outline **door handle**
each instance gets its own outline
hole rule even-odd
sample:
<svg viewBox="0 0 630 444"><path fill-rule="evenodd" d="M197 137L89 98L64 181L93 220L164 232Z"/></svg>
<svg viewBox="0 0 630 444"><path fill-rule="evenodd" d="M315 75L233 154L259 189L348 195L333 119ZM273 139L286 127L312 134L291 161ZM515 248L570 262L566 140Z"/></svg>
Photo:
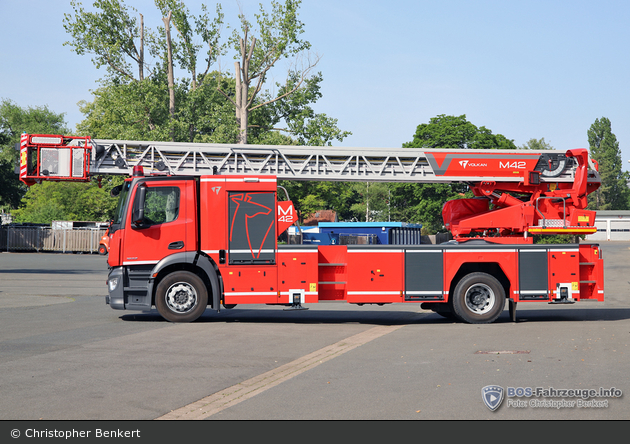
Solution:
<svg viewBox="0 0 630 444"><path fill-rule="evenodd" d="M183 248L184 246L184 242L182 241L177 241L169 244L168 247L169 250L178 250Z"/></svg>

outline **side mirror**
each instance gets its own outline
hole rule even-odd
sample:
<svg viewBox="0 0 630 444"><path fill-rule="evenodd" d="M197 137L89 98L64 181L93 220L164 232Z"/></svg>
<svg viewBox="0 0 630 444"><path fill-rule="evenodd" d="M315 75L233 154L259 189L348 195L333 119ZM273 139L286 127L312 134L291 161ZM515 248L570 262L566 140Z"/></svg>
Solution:
<svg viewBox="0 0 630 444"><path fill-rule="evenodd" d="M122 189L122 185L119 185L111 189L110 194L111 197L117 197L120 193Z"/></svg>
<svg viewBox="0 0 630 444"><path fill-rule="evenodd" d="M132 217L131 224L136 228L142 228L144 220L144 210L147 187L143 184L138 186L133 205L132 213Z"/></svg>

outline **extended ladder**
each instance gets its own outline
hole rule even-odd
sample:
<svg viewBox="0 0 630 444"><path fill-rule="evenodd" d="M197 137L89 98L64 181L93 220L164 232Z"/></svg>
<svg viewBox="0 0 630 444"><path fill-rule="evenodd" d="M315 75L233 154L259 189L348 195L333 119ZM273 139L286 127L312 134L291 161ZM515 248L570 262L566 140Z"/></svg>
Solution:
<svg viewBox="0 0 630 444"><path fill-rule="evenodd" d="M386 148L350 148L158 142L94 139L87 137L75 137L23 134L21 141L20 179L29 185L45 180L89 180L90 176L107 175L130 175L134 166L142 166L147 174L158 174L196 176L203 175L275 175L278 179L303 180L448 183L453 182L475 182L484 181L535 184L542 182L574 182L576 167L576 161L559 151ZM589 160L589 180L599 181L599 177L593 164Z"/></svg>

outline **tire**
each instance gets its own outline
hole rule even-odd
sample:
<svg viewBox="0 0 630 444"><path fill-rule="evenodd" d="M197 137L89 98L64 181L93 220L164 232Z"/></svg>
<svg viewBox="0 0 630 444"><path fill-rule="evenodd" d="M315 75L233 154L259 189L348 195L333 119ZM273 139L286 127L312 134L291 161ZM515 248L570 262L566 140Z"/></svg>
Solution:
<svg viewBox="0 0 630 444"><path fill-rule="evenodd" d="M99 245L98 252L101 255L105 255L107 254L107 250L105 246L105 245L100 244L102 245Z"/></svg>
<svg viewBox="0 0 630 444"><path fill-rule="evenodd" d="M503 287L497 279L486 273L476 272L467 275L461 279L455 288L452 301L452 305L455 316L461 320L468 323L475 324L490 323L495 321L501 314L505 306L505 292Z"/></svg>
<svg viewBox="0 0 630 444"><path fill-rule="evenodd" d="M159 283L156 289L155 303L158 311L163 318L171 322L192 322L201 316L207 307L208 297L207 289L202 279L195 274L187 271L178 271L170 274L163 278Z"/></svg>

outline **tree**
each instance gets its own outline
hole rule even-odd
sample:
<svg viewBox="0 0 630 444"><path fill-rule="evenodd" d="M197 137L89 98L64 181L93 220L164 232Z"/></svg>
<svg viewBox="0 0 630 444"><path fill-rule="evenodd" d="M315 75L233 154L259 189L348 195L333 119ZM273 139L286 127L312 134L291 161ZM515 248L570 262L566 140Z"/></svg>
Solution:
<svg viewBox="0 0 630 444"><path fill-rule="evenodd" d="M110 196L111 185L109 181L101 189L94 181L86 183L66 182L45 182L29 188L22 201L21 207L13 212L15 222L50 223L54 220L99 221L107 221L111 219L117 201Z"/></svg>
<svg viewBox="0 0 630 444"><path fill-rule="evenodd" d="M303 81L301 88L294 89L299 80L294 72L291 79L283 86L276 84L279 89L277 96L281 99L274 100L268 90L261 94L260 102L266 105L257 109L250 117L250 121L248 125L248 136L252 135L256 143L265 143L260 141L264 135L276 132L283 132L294 140L291 144L318 146L331 145L333 140L341 141L353 133L346 131L342 131L337 126L337 119L332 118L323 113L315 113L310 105L316 102L322 95L320 90L323 79L321 72ZM283 122L287 125L285 129L277 126ZM294 91L287 95L286 91Z"/></svg>
<svg viewBox="0 0 630 444"><path fill-rule="evenodd" d="M300 219L303 220L309 215L314 212L327 209L334 209L337 213L338 220L358 220L365 214L365 210L357 212L354 207L361 199L356 187L358 184L350 182L324 181L281 181L281 185L288 191L289 196L294 203Z"/></svg>
<svg viewBox="0 0 630 444"><path fill-rule="evenodd" d="M150 133L154 140L194 140L196 133L195 121L200 117L196 104L206 91L199 91L206 78L213 79L209 73L211 67L223 50L224 45L219 43L223 17L220 6L217 4L216 15L212 19L205 5L201 5L202 13L198 16L192 15L183 2L172 0L155 0L156 6L164 16L165 28L158 27L156 31L145 29L143 16L139 13L140 22L132 15L138 12L133 8L128 9L121 0L96 0L93 5L96 11L90 12L83 9L80 2L72 0L73 14L65 14L64 27L73 39L65 43L80 55L92 53L95 67L105 66L108 72L95 96L108 97L95 107L90 108L87 102L82 102L82 111L92 113L100 108L96 115L110 111L114 122L118 116L135 127L135 133ZM175 63L191 77L174 80ZM105 111L103 104L114 102L119 108ZM172 22L177 38L170 39L170 28ZM204 63L199 62L204 56Z"/></svg>
<svg viewBox="0 0 630 444"><path fill-rule="evenodd" d="M220 5L217 6L215 19L211 21L205 5L201 5L203 13L200 17L193 16L183 2L176 0L155 0L155 4L160 10L163 16L166 51L166 67L169 96L169 113L171 126L170 135L171 140L176 141L174 123L176 116L174 61L175 56L179 66L190 74L190 91L193 95L198 87L202 86L211 66L222 52L224 45L220 44L220 32L223 22L223 16ZM191 25L191 19L196 23L195 32L208 47L206 54L206 65L204 73L197 75L197 68L199 52L204 46L196 43L195 33ZM177 41L173 42L170 30L171 19L179 37ZM190 139L194 138L194 126L189 125ZM195 101L191 101L194 109Z"/></svg>
<svg viewBox="0 0 630 444"><path fill-rule="evenodd" d="M217 72L211 72L204 77L204 82L193 91L186 85L179 82L175 85L176 108L175 119L171 120L169 111L168 86L162 75L137 83L121 84L109 83L93 91L93 102L82 101L79 105L85 119L77 125L77 132L99 138L165 141L174 139L179 142L198 142L233 143L237 135L237 127L232 109L217 91L217 85L220 80L229 88L229 80L222 76Z"/></svg>
<svg viewBox="0 0 630 444"><path fill-rule="evenodd" d="M301 0L286 0L285 5L272 1L271 5L272 9L271 13L265 11L261 4L260 13L255 15L258 28L254 30L242 11L240 15L240 30L235 30L230 40L230 44L236 52L235 61L235 76L236 84L233 96L225 90L219 89L234 107L239 130L238 142L242 144L248 143L249 116L252 111L281 100L299 91L304 86L317 85L322 76L314 77L315 83L308 81L310 72L318 62L319 58L312 61L307 57L303 66L290 68L285 85L279 85L279 91L277 95L266 92L264 100L256 102L265 84L270 71L279 60L301 56L310 49L311 45L308 41L303 40L299 37L304 31L304 25L298 18L298 10Z"/></svg>
<svg viewBox="0 0 630 444"><path fill-rule="evenodd" d="M97 68L105 66L110 77L124 81L144 81L147 64L145 60L145 32L142 13L140 16L140 27L136 18L130 14L124 3L117 0L95 0L93 6L98 9L95 13L83 10L81 2L71 0L70 4L74 10L74 14L64 14L63 24L65 29L72 37L73 41L68 41L63 45L70 45L78 55L90 54L94 55L92 61ZM136 65L138 77L133 74L133 65Z"/></svg>
<svg viewBox="0 0 630 444"><path fill-rule="evenodd" d="M158 32L145 29L143 16L132 6L129 11L122 0L95 0L93 6L97 11L84 11L81 2L70 0L74 14L64 14L64 27L73 39L63 44L71 46L78 55L93 54L92 60L97 68L106 66L108 78L120 82L143 82L147 71L149 77L154 75L159 71L168 71L166 28L158 28ZM220 5L217 5L216 16L212 20L205 5L201 5L202 15L193 16L183 2L175 0L155 0L155 5L165 17L164 22L173 22L179 38L174 43L173 59L178 62L180 67L189 73L193 90L199 85L199 76L203 78L222 51L222 47L219 43L223 17ZM198 61L202 48L205 48L205 71L198 76ZM146 57L147 53L153 57L149 61ZM134 73L133 64L137 70L137 78ZM139 21L134 15L138 13ZM194 22L194 30L190 22Z"/></svg>
<svg viewBox="0 0 630 444"><path fill-rule="evenodd" d="M587 132L591 157L598 162L601 185L598 190L589 195L589 208L597 210L624 210L629 208L630 191L627 184L630 176L627 172L623 172L621 154L616 136L612 133L610 120L605 116L600 119L596 119Z"/></svg>
<svg viewBox="0 0 630 444"><path fill-rule="evenodd" d="M442 209L445 202L451 200L463 197L472 197L470 193L462 193L455 184L428 184L406 183L392 183L391 211L393 220L414 223L420 223L423 227L423 233L428 234L433 234L444 231L442 215Z"/></svg>
<svg viewBox="0 0 630 444"><path fill-rule="evenodd" d="M25 109L7 99L1 99L0 104L0 208L7 210L17 208L26 190L26 186L21 183L15 170L18 160L18 151L13 148L20 142L20 137L23 132L34 134L66 134L70 131L66 127L63 113L59 114L52 111L45 107L29 107Z"/></svg>
<svg viewBox="0 0 630 444"><path fill-rule="evenodd" d="M531 138L525 144L521 146L521 149L540 150L553 150L553 148L550 144L546 142L544 138L539 139Z"/></svg>
<svg viewBox="0 0 630 444"><path fill-rule="evenodd" d="M352 185L355 191L361 199L350 207L355 219L367 222L372 222L389 221L391 218L390 206L391 194L391 184L379 182L356 182Z"/></svg>
<svg viewBox="0 0 630 444"><path fill-rule="evenodd" d="M270 14L262 9L256 17L257 27L254 31L242 13L239 19L242 38L236 30L229 42L241 55L237 78L211 68L217 57L226 51L220 37L223 15L219 5L213 20L203 4L200 16L193 16L183 2L174 0L154 0L171 31L169 40L165 27L145 28L142 14L135 18L136 10L127 7L119 0L98 0L94 2L95 12L86 12L76 0L71 0L74 13L65 15L64 26L73 39L67 43L79 54L92 54L94 65L107 67L106 75L93 93L93 100L79 103L85 119L77 125L77 131L95 138L218 143L234 143L242 140L241 123L246 122L246 140L250 143L288 145L330 145L333 140L342 140L352 133L337 128L337 120L322 113L315 113L312 106L321 96L322 74L309 75L314 63L289 69L285 83L276 83L273 92L266 84L267 75L279 60L298 56L309 49L311 44L299 39L304 25L296 18L300 1L288 1L283 5L274 2ZM297 191L290 196L306 209L334 203L348 209L354 200L338 200L337 196L348 196L350 184L329 186L321 183L299 187L282 182L287 187ZM244 96L248 105L247 119L238 121L235 103L242 103ZM240 41L247 49L243 59ZM178 72L188 76L174 78Z"/></svg>
<svg viewBox="0 0 630 444"><path fill-rule="evenodd" d="M426 148L448 148L471 149L517 149L513 141L500 134L494 134L488 129L484 127L478 127L466 120L466 115L456 116L438 115L437 117L431 118L429 124L421 124L417 127L416 132L412 141L404 144L403 147Z"/></svg>
<svg viewBox="0 0 630 444"><path fill-rule="evenodd" d="M321 74L309 77L307 70L290 69L285 85L277 85L279 92L276 96L263 88L266 74L277 60L299 53L299 48L311 47L298 39L304 25L296 19L298 2L288 1L286 7L273 3L273 13L267 14L263 9L257 17L260 30L260 39L243 39L251 51L246 77L238 77L242 84L237 88L237 79L211 68L218 57L225 53L226 44L220 42L224 17L219 4L213 16L203 4L199 15L191 14L183 2L178 0L154 0L165 22L154 30L145 26L143 16L132 8L127 8L121 0L95 0L94 11L86 11L77 0L72 0L73 14L65 14L64 27L72 38L66 44L79 54L91 54L94 65L106 67L106 76L100 80L101 85L94 93L94 100L81 102L80 107L86 118L78 126L78 131L95 137L119 139L188 141L234 143L240 140L241 134L234 105L238 91L243 91L243 79L251 85L257 69L259 83L245 92L249 105L247 126L252 133L249 142L264 144L328 144L335 139L341 140L351 133L337 129L337 120L313 111L310 105L320 98ZM277 123L286 122L285 134L278 134ZM249 25L241 15L241 25L248 29ZM175 77L182 72L185 77Z"/></svg>
<svg viewBox="0 0 630 444"><path fill-rule="evenodd" d="M97 185L96 180L89 183L64 182L47 182L28 188L20 182L14 168L18 160L18 152L14 149L15 143L19 144L21 133L38 134L55 134L68 135L70 132L66 126L63 113L58 114L45 107L36 107L22 108L7 99L0 102L0 207L5 210L10 209L15 222L49 223L53 220L79 220L102 221L109 220L116 204L116 200L110 197L109 192L114 185L120 182L120 178L108 178L103 181L102 188Z"/></svg>

